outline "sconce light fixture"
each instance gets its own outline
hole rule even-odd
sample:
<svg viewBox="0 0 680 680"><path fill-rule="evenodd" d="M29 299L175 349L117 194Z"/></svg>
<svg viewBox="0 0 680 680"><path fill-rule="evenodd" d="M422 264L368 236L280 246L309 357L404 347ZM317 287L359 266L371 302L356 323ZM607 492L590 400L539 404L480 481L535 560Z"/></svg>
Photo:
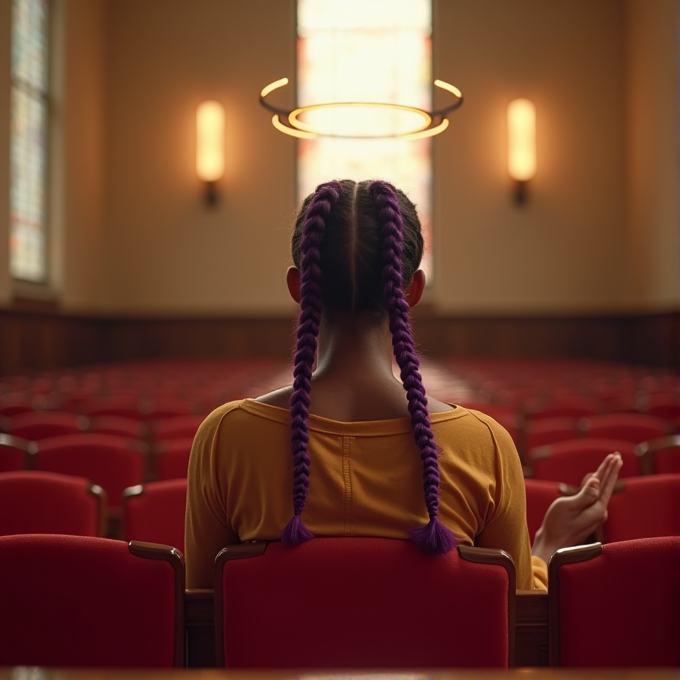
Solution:
<svg viewBox="0 0 680 680"><path fill-rule="evenodd" d="M528 182L536 175L536 114L534 102L521 98L509 102L507 113L508 137L508 171L515 184L515 201L520 205L526 202Z"/></svg>
<svg viewBox="0 0 680 680"><path fill-rule="evenodd" d="M224 172L224 107L216 101L204 101L198 106L196 114L196 171L199 179L205 183L206 193L206 203L211 206L215 205L217 201L216 183L222 176Z"/></svg>

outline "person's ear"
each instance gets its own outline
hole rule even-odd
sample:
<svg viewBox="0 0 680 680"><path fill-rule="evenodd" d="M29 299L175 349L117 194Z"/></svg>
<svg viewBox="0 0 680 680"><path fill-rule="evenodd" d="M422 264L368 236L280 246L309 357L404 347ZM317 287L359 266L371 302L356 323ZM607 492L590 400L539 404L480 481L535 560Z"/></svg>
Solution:
<svg viewBox="0 0 680 680"><path fill-rule="evenodd" d="M290 266L287 271L286 276L286 281L289 292L292 298L296 303L300 304L300 273L296 266Z"/></svg>
<svg viewBox="0 0 680 680"><path fill-rule="evenodd" d="M411 282L405 291L406 299L410 307L415 307L421 299L425 286L426 276L423 270L419 269L414 274Z"/></svg>

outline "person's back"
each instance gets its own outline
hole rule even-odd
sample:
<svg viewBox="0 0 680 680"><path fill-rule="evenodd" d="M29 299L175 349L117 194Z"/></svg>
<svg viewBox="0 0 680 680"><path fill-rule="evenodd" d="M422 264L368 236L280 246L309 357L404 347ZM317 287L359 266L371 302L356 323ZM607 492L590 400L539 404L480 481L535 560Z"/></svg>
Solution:
<svg viewBox="0 0 680 680"><path fill-rule="evenodd" d="M537 559L532 572L521 464L509 434L489 417L425 397L410 326L409 307L419 302L426 280L419 268L423 245L416 209L405 196L383 181L357 183L345 181L323 184L303 203L292 239L294 264L286 275L289 291L300 307L293 385L253 400L229 403L212 413L198 431L190 460L185 554L188 587L211 587L213 557L226 544L252 539L281 540L293 545L320 535L369 535L412 539L423 551L446 552L458 542L505 549L516 561L519 587L545 586L545 564ZM605 491L616 477L616 461L610 461L580 497L594 510L600 481ZM542 535L539 555L543 560L562 538L552 529ZM399 367L401 382L393 375L393 355Z"/></svg>

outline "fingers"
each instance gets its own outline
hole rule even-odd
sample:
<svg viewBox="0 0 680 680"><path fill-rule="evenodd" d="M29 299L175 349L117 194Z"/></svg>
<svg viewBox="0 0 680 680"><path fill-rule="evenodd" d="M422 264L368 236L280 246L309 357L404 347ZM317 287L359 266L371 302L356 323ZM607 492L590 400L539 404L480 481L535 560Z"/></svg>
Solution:
<svg viewBox="0 0 680 680"><path fill-rule="evenodd" d="M599 479L595 475L591 475L585 482L578 493L570 498L573 510L580 512L597 502L600 498L601 494L601 484Z"/></svg>
<svg viewBox="0 0 680 680"><path fill-rule="evenodd" d="M606 469L601 481L600 501L606 508L612 494L623 463L620 453L616 452L607 456L604 463L607 463Z"/></svg>

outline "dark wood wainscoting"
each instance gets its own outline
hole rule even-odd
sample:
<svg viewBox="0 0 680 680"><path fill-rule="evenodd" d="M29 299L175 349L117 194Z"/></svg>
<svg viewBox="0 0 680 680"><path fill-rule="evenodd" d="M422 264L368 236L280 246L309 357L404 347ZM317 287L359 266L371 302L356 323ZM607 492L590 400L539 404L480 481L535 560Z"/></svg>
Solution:
<svg viewBox="0 0 680 680"><path fill-rule="evenodd" d="M185 357L194 358L256 356L290 356L294 339L294 321L289 318L160 318L106 317L65 314L53 309L0 309L0 375L129 359ZM680 368L680 311L666 314L553 317L438 317L423 309L416 316L414 322L416 339L421 351L431 356L555 357L585 358Z"/></svg>

